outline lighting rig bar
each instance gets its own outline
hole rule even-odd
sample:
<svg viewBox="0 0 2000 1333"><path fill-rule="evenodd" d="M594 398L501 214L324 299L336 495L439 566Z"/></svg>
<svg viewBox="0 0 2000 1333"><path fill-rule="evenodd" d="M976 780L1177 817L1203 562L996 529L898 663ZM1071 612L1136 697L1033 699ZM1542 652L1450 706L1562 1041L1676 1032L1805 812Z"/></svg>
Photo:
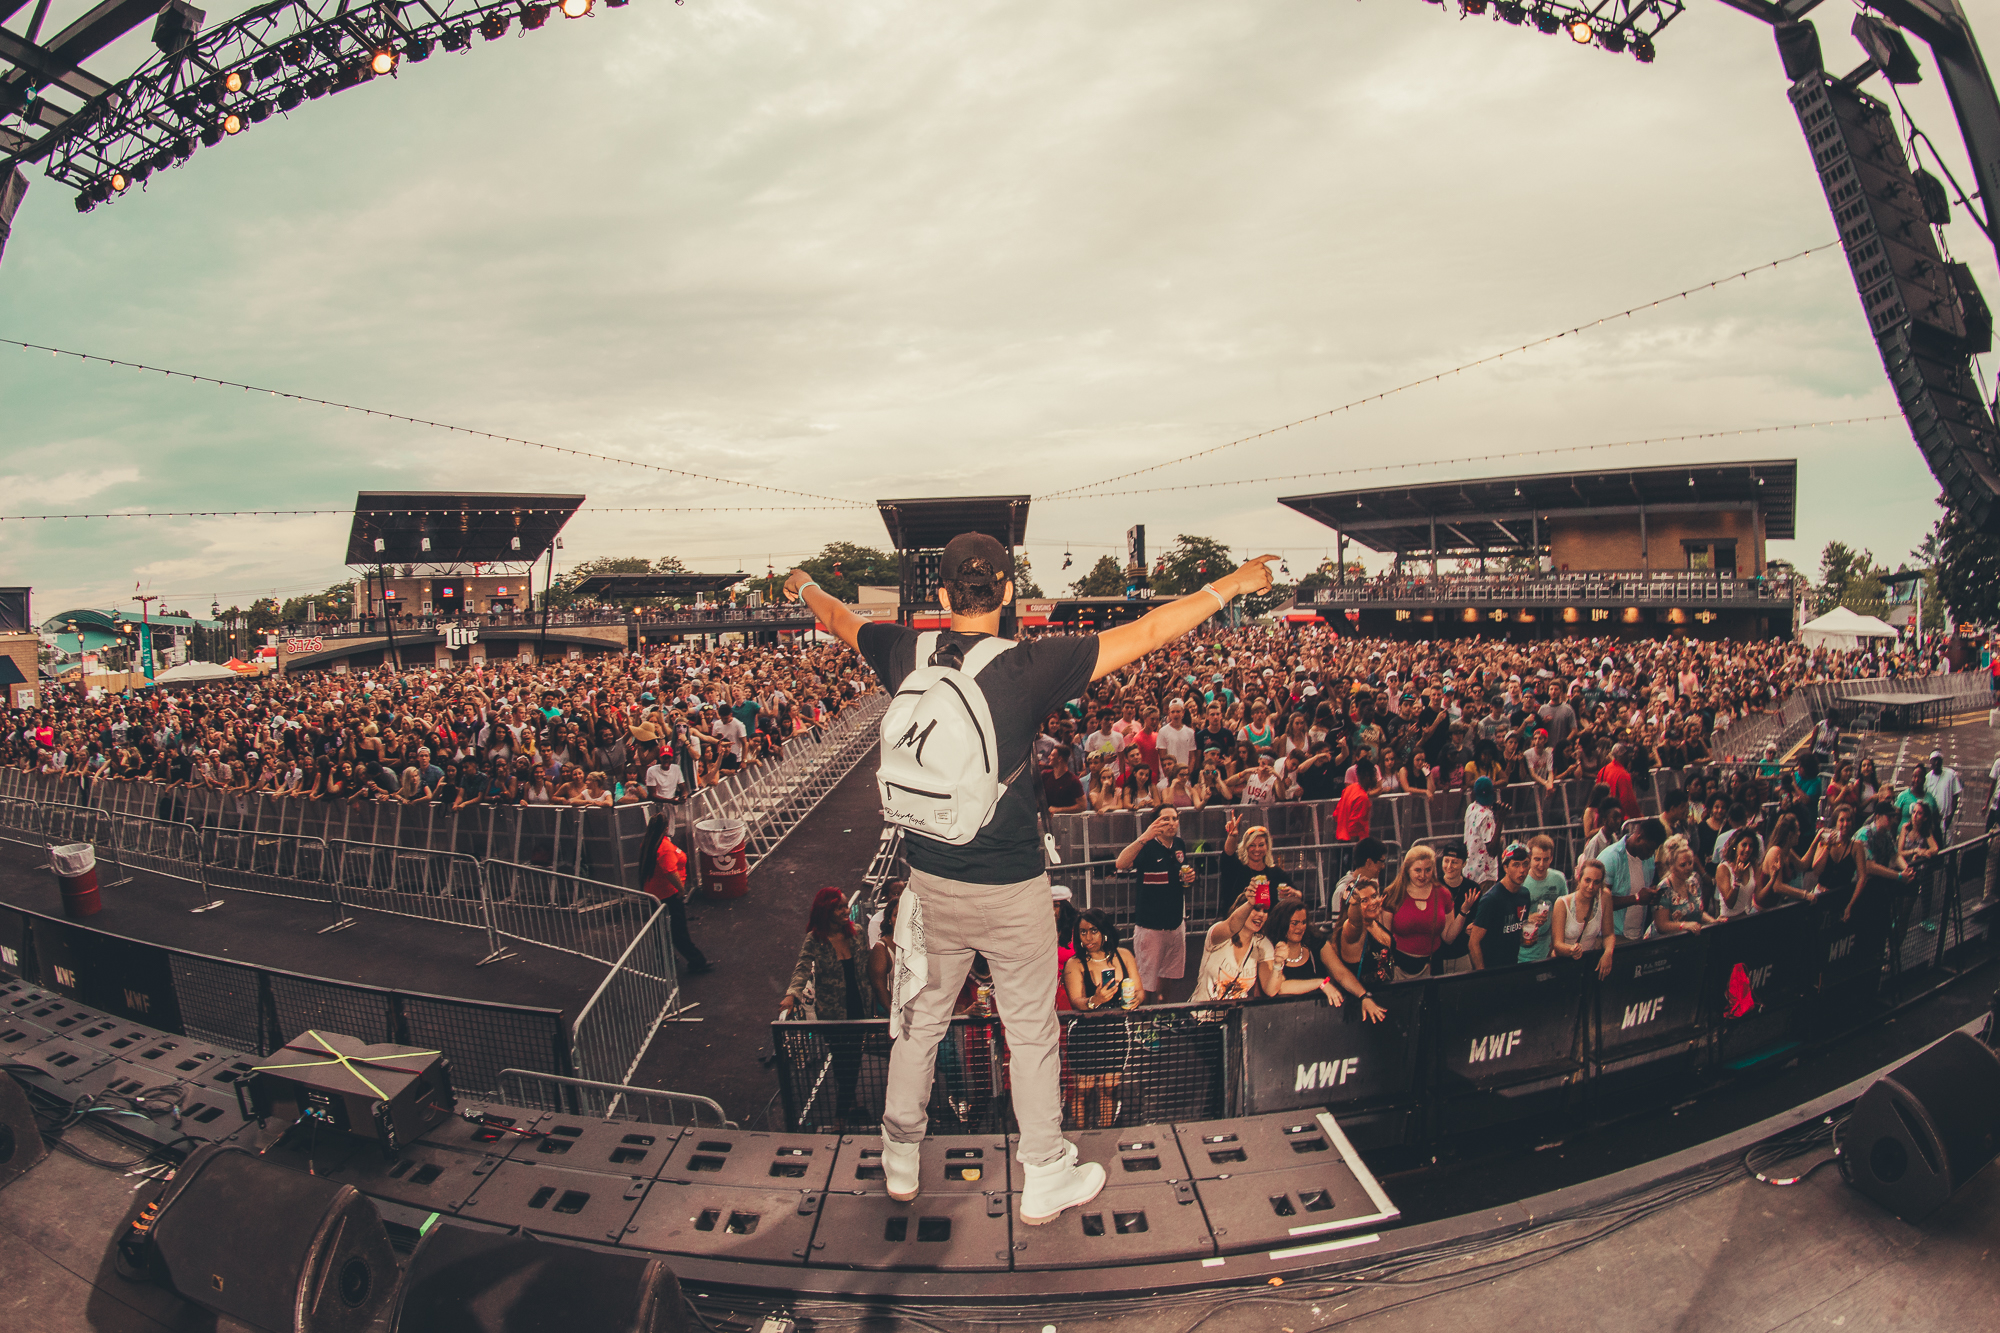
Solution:
<svg viewBox="0 0 2000 1333"><path fill-rule="evenodd" d="M1613 54L1629 52L1641 63L1651 63L1655 57L1655 38L1683 9L1682 0L1602 0L1594 5L1547 0L1456 0L1462 18L1490 14L1494 20L1517 26L1531 26L1545 35L1561 35L1578 44L1597 46ZM1450 0L1427 0L1431 4L1446 5Z"/></svg>
<svg viewBox="0 0 2000 1333"><path fill-rule="evenodd" d="M463 53L475 42L540 30L551 17L587 18L598 3L617 9L629 0L335 0L274 0L204 32L201 13L182 0L151 1L161 14L153 36L162 53L115 86L77 78L39 82L50 62L21 66L0 87L0 179L15 162L43 162L46 175L75 189L80 213L127 192L159 172L184 164L193 154L311 101L398 73L404 63L422 63L439 51ZM57 103L81 98L83 105L66 111Z"/></svg>

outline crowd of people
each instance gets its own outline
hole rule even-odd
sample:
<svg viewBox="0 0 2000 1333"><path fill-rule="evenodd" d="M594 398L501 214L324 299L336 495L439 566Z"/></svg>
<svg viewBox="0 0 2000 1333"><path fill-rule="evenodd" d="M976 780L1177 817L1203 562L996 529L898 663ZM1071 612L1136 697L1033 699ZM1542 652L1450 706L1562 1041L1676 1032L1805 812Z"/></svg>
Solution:
<svg viewBox="0 0 2000 1333"><path fill-rule="evenodd" d="M640 654L478 661L456 667L301 673L116 695L51 690L39 706L13 714L0 738L0 764L78 784L126 781L313 800L433 803L459 809L482 804L606 806L647 801L680 803L688 792L760 763L791 737L816 727L874 686L870 671L840 645L798 642L781 646L737 645L707 650L661 645Z"/></svg>
<svg viewBox="0 0 2000 1333"><path fill-rule="evenodd" d="M1777 709L1794 688L1850 672L1858 657L1774 643L1670 641L1400 642L1251 628L1217 632L1140 660L1048 718L1036 750L1048 812L1140 810L1141 831L1107 869L1133 882L1133 910L1127 927L1102 910L1075 911L1070 888L1053 889L1062 959L1052 998L1058 1010L1131 1010L1169 998L1205 1003L1318 993L1362 1022L1384 1017L1378 988L1394 982L1567 958L1609 973L1619 943L1701 929L1805 900L1860 923L1879 948L1897 888L1924 874L1948 842L1966 787L1937 752L1917 771L1885 778L1872 761L1841 760L1838 723L1823 724L1790 755L1717 768L1709 742L1734 717ZM886 1014L896 945L880 914L863 924L844 919L833 896L816 910L785 1004L814 994L821 1018ZM1346 871L1324 904L1310 902L1266 824L1268 806L1287 799L1333 800ZM1465 794L1465 837L1395 853L1369 834L1369 806L1382 793ZM1069 1038L1071 1120L1107 1124L1122 1062L1096 1048L1115 1039L1093 1028ZM1570 779L1589 787L1580 821L1551 836L1533 791ZM1217 804L1229 807L1221 848L1192 850L1179 834L1182 812ZM1189 890L1203 871L1218 875L1229 914L1212 923L1188 919ZM957 1000L957 1013L991 1013L973 973ZM1657 814L1641 809L1640 783L1659 794ZM892 924L900 883L890 883L885 908Z"/></svg>

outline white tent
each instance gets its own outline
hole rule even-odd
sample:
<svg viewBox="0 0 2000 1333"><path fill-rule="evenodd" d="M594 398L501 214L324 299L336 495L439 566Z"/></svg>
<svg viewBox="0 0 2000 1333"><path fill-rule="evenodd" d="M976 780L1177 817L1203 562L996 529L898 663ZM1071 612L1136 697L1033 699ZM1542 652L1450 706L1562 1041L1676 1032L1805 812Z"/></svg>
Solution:
<svg viewBox="0 0 2000 1333"><path fill-rule="evenodd" d="M1895 628L1872 616L1863 616L1844 606L1838 606L1803 626L1800 632L1801 641L1808 648L1856 649L1869 640L1895 640L1899 635Z"/></svg>
<svg viewBox="0 0 2000 1333"><path fill-rule="evenodd" d="M190 662L170 668L156 675L154 683L158 685L186 685L228 680L234 681L242 678L239 673L219 664L200 662Z"/></svg>

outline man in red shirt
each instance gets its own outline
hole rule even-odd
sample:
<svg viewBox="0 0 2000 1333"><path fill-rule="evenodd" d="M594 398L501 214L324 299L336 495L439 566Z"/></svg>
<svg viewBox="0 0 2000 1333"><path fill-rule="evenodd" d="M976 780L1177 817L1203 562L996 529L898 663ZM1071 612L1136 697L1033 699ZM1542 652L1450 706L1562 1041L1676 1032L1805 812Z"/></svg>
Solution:
<svg viewBox="0 0 2000 1333"><path fill-rule="evenodd" d="M1610 761L1597 773L1595 781L1608 787L1612 795L1619 803L1626 819L1636 819L1640 813L1640 805L1633 779L1623 763L1629 752L1627 746L1621 743L1613 747Z"/></svg>
<svg viewBox="0 0 2000 1333"><path fill-rule="evenodd" d="M1363 757L1354 766L1354 778L1343 791L1336 808L1336 825L1335 840L1341 842L1357 842L1369 835L1372 804L1372 793L1377 777L1375 762Z"/></svg>

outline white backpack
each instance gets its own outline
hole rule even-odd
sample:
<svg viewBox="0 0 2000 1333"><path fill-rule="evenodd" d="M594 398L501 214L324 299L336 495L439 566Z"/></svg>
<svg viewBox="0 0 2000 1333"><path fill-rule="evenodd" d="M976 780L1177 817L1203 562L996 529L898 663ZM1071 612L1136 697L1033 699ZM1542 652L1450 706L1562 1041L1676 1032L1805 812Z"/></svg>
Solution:
<svg viewBox="0 0 2000 1333"><path fill-rule="evenodd" d="M998 771L998 743L988 702L975 678L984 667L1015 645L1010 639L986 638L967 651L959 668L933 661L941 634L934 631L919 635L916 648L917 666L897 689L881 722L881 758L877 779L884 819L912 833L955 845L969 844L992 817L1009 783L1019 776L1019 769L1003 778Z"/></svg>

